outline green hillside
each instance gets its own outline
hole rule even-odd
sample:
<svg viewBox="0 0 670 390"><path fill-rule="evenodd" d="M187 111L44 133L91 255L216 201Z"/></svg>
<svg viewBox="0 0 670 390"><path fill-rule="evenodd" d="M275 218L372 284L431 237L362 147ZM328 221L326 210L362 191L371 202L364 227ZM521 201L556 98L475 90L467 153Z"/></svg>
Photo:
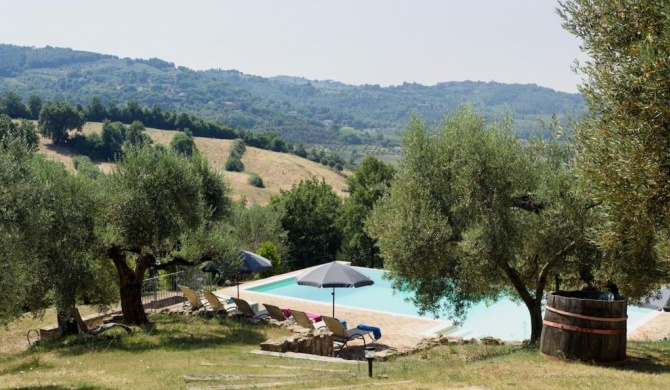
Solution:
<svg viewBox="0 0 670 390"><path fill-rule="evenodd" d="M184 111L209 120L217 120L241 129L276 132L288 142L327 145L375 145L386 147L397 145L397 131L402 129L411 114L416 113L429 123L438 122L447 111L462 103L469 103L479 107L489 119L509 110L515 115L517 130L523 137L541 131L538 119L547 119L556 113L559 119L578 115L585 109L581 95L559 92L535 85L505 84L493 82L447 82L432 86L406 83L398 86L382 87L375 85L354 86L332 81L317 81L294 77L264 78L245 74L235 70L216 70L196 71L158 59L133 59L53 47L35 48L1 44L0 49L0 94L12 90L24 98L33 93L45 100L64 100L85 106L97 95L105 105L123 104L132 100L147 108L157 104L165 111ZM350 127L356 131L342 131L342 127Z"/></svg>

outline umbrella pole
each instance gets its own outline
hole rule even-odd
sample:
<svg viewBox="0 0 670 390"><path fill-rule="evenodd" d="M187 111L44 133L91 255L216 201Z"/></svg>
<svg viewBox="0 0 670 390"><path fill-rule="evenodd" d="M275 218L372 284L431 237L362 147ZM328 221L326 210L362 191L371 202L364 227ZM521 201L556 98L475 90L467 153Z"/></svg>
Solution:
<svg viewBox="0 0 670 390"><path fill-rule="evenodd" d="M335 318L335 289L333 286L332 297L333 304L332 307L332 317Z"/></svg>

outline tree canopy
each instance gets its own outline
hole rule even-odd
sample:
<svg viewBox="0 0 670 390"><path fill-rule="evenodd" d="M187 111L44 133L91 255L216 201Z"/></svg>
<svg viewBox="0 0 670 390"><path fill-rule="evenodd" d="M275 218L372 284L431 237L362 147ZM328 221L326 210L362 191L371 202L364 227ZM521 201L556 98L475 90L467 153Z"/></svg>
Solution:
<svg viewBox="0 0 670 390"><path fill-rule="evenodd" d="M341 200L324 180L312 179L302 180L287 191L282 190L281 195L271 198L271 205L282 212L281 223L283 228L287 233L291 262L289 266L292 270L300 269L334 260L341 243L341 234L336 224L336 219L341 206Z"/></svg>
<svg viewBox="0 0 670 390"><path fill-rule="evenodd" d="M621 0L571 0L559 2L558 14L563 18L563 27L582 40L582 48L591 59L577 66L577 70L587 77L579 89L586 99L589 111L575 126L579 167L596 200L602 203L602 213L608 218L599 227L596 238L606 253L607 271L605 275L627 285L626 293L633 298L645 295L670 275L668 229L670 218L670 145L670 96L666 93L670 87L670 20L667 13L669 2Z"/></svg>
<svg viewBox="0 0 670 390"><path fill-rule="evenodd" d="M593 249L587 240L585 231L590 225L589 203L581 198L575 189L575 175L571 170L569 154L564 147L538 142L531 147L523 146L512 133L510 120L489 123L473 109L466 107L448 115L441 125L431 130L415 117L409 124L404 139L403 156L389 194L378 201L366 226L370 235L375 238L384 258L384 267L391 271L395 288L412 290L415 294L414 302L421 310L446 314L457 319L463 318L469 306L476 302L510 296L520 300L527 306L531 319L531 338L537 340L542 329L541 301L551 273L575 271L582 257L591 256Z"/></svg>
<svg viewBox="0 0 670 390"><path fill-rule="evenodd" d="M343 236L342 247L342 257L357 265L382 268L383 263L374 239L369 236L364 230L365 221L376 202L383 196L388 189L395 172L393 167L371 155L363 159L353 174L347 179L349 196L345 199L338 222L341 227Z"/></svg>
<svg viewBox="0 0 670 390"><path fill-rule="evenodd" d="M70 137L68 132L71 130L81 131L85 121L84 115L69 104L65 102L47 102L42 108L39 115L38 126L42 135L52 140L54 144L61 145L67 143Z"/></svg>

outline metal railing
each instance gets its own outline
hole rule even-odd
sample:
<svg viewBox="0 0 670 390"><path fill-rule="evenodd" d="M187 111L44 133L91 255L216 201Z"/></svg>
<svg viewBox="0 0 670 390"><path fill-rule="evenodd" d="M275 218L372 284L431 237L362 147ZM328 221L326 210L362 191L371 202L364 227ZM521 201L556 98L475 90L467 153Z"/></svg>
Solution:
<svg viewBox="0 0 670 390"><path fill-rule="evenodd" d="M211 291L213 288L211 277L198 269L189 268L172 273L163 275L159 275L145 279L142 288L142 302L145 308L155 312L157 309L184 301L184 296L178 286L184 285L196 290L204 290Z"/></svg>

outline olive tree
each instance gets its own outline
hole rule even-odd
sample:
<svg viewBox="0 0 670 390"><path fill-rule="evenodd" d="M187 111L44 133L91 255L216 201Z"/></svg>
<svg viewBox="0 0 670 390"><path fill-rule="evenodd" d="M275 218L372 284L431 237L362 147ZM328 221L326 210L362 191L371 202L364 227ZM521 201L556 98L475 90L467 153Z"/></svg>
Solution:
<svg viewBox="0 0 670 390"><path fill-rule="evenodd" d="M202 157L193 160L168 148L128 148L112 174L106 175L104 208L100 228L100 235L106 254L112 261L118 272L122 311L126 322L139 325L147 322L141 299L142 282L147 268L165 269L179 265L192 266L203 260L212 260L222 253L230 253L229 242L212 236L225 234L226 230L219 229L214 225L226 215L223 211L230 205L227 196L228 187L222 182L220 174L211 170Z"/></svg>
<svg viewBox="0 0 670 390"><path fill-rule="evenodd" d="M95 258L96 239L94 232L95 218L99 208L97 184L85 176L70 174L62 164L47 161L42 155L34 154L32 147L26 143L24 137L16 137L24 147L4 141L0 153L0 180L3 189L0 204L4 215L0 222L0 253L4 259L2 269L1 284L8 289L9 296L0 307L0 321L5 322L19 314L24 307L36 312L51 304L51 296L55 304L59 328L62 334L77 333L76 324L70 320L71 312L77 299L85 296L101 304L109 304L114 298L114 285L104 267Z"/></svg>
<svg viewBox="0 0 670 390"><path fill-rule="evenodd" d="M384 265L392 274L395 288L412 290L415 294L414 303L422 310L438 314L443 312L455 319L463 319L470 305L477 302L507 296L521 300L529 310L531 324L531 339L538 339L542 329L541 302L553 274L573 270L595 254L592 246L585 237L585 230L591 225L591 205L575 192L575 176L571 168L569 151L564 147L537 142L530 146L523 146L512 133L510 120L487 124L482 116L472 109L466 107L449 115L437 128L430 130L417 118L411 119L404 137L403 155L389 193L377 202L366 224L366 230L375 238L384 258Z"/></svg>
<svg viewBox="0 0 670 390"><path fill-rule="evenodd" d="M608 264L594 275L601 279L611 279L628 297L638 298L649 293L670 275L668 228L670 220L670 107L670 33L669 2L621 0L572 0L559 2L558 14L563 18L563 27L582 40L582 48L590 59L576 66L577 70L585 76L579 89L587 101L589 111L575 126L578 166L596 201L603 203L600 207L605 220L598 228L595 237L606 255L603 261Z"/></svg>

